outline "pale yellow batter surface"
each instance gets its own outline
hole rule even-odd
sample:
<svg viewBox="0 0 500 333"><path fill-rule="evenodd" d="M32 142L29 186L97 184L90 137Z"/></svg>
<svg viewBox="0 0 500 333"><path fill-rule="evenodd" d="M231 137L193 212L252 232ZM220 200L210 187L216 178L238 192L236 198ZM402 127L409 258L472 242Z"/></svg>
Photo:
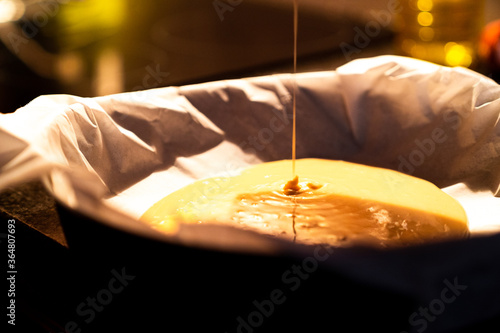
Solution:
<svg viewBox="0 0 500 333"><path fill-rule="evenodd" d="M415 244L451 238L462 238L468 235L467 217L463 209L457 201L429 182L394 171L341 161L314 159L301 159L296 161L296 173L299 178L291 181L291 161L287 160L265 163L245 169L239 175L231 177L217 177L197 181L165 197L150 208L141 219L159 230L173 234L181 223L211 223L228 225L307 244L329 244L333 246L345 246L355 244L375 245L384 247Z"/></svg>

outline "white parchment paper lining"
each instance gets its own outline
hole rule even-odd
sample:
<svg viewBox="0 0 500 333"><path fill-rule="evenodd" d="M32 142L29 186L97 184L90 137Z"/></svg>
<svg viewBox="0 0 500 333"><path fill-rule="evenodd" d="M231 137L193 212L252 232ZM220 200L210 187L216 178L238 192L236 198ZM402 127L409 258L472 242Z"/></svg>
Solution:
<svg viewBox="0 0 500 333"><path fill-rule="evenodd" d="M291 158L292 85L297 84L297 156L338 159L395 169L433 182L462 203L468 215L472 233L500 232L500 86L493 81L472 71L459 68L447 68L408 58L384 56L353 61L335 71L279 75L223 81L180 87L171 87L92 98L63 95L41 96L12 114L0 115L0 189L33 179L41 179L53 195L63 204L107 224L154 237L164 237L136 220L144 211L159 199L196 179L218 175L230 175L243 167L264 161ZM205 243L217 246L270 246L265 239L246 232L209 227L183 226L174 238L179 241Z"/></svg>

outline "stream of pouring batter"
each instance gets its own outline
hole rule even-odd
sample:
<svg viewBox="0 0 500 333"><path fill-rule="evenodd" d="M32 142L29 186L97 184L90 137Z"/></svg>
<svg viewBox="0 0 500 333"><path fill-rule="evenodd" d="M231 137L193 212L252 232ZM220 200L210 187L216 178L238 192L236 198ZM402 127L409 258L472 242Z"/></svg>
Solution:
<svg viewBox="0 0 500 333"><path fill-rule="evenodd" d="M294 33L293 31L294 37L293 64L293 71L294 75L293 86L293 93L292 97L293 109L293 122L292 127L293 125L292 144L292 178L296 177L295 165L296 155L296 102L297 84L296 80L295 75L297 71L297 53L298 19L298 0L294 0Z"/></svg>
<svg viewBox="0 0 500 333"><path fill-rule="evenodd" d="M296 154L296 102L297 84L296 80L297 66L297 51L298 29L298 0L294 0L294 40L293 63L293 71L294 75L293 86L293 119L292 150L292 178L294 179L297 177L295 168ZM292 226L294 238L293 237L293 242L297 242L296 241L297 234L295 226L296 214L296 210L297 206L296 197L293 196L292 199L294 203L294 207L292 215Z"/></svg>
<svg viewBox="0 0 500 333"><path fill-rule="evenodd" d="M297 234L296 231L296 213L298 206L297 197L301 192L301 184L299 184L299 179L296 173L296 117L296 108L297 86L296 76L297 72L297 51L298 29L298 0L293 0L294 18L293 33L294 37L293 57L292 102L293 115L292 130L292 179L285 184L283 188L284 194L289 197L293 205L292 218L292 228L294 237L293 241L295 242Z"/></svg>

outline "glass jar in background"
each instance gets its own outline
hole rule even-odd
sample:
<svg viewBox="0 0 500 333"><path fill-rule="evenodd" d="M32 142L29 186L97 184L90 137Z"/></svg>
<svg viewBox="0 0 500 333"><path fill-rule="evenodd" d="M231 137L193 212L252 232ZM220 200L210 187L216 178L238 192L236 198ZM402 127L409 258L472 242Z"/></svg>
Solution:
<svg viewBox="0 0 500 333"><path fill-rule="evenodd" d="M397 50L404 55L448 66L474 67L477 62L477 55L479 36L484 23L484 14L485 0L401 0L401 10L397 15L395 23L396 33L395 42Z"/></svg>

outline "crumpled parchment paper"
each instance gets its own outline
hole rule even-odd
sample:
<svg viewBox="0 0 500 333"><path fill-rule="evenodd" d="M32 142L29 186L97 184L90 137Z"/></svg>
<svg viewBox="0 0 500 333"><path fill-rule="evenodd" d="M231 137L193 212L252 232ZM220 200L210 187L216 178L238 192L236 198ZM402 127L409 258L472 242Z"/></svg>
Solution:
<svg viewBox="0 0 500 333"><path fill-rule="evenodd" d="M354 60L334 71L276 75L214 82L178 87L170 87L91 98L62 95L41 96L12 114L0 114L0 189L36 178L42 180L49 190L62 204L112 226L155 237L163 237L136 219L153 204L168 194L197 179L219 175L231 175L239 169L252 164L291 157L292 113L292 90L297 83L297 157L314 157L344 160L394 169L429 180L460 201L468 214L472 233L500 232L500 86L493 81L468 69L443 67L413 59L391 56ZM171 240L226 247L254 247L271 246L268 239L227 227L182 226Z"/></svg>

